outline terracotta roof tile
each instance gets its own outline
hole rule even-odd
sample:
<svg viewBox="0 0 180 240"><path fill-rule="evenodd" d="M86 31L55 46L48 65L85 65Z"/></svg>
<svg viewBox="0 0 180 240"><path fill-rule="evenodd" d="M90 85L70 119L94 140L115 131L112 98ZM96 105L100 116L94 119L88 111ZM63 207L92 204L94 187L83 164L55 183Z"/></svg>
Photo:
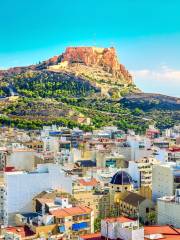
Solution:
<svg viewBox="0 0 180 240"><path fill-rule="evenodd" d="M92 209L88 207L83 206L79 206L77 207L73 207L69 208L59 209L52 211L49 213L58 218L68 217L69 216L74 216L84 214L91 213Z"/></svg>
<svg viewBox="0 0 180 240"><path fill-rule="evenodd" d="M85 181L87 180L81 179L79 180L79 184L85 186L97 186L98 185L98 181L94 178L93 178L89 181Z"/></svg>

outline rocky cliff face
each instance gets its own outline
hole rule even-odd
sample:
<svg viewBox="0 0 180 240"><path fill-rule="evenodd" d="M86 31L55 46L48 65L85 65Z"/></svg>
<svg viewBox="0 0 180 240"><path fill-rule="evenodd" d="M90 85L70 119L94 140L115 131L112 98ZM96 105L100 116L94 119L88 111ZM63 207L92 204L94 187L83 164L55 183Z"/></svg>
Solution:
<svg viewBox="0 0 180 240"><path fill-rule="evenodd" d="M23 67L15 67L4 71L0 71L0 79L7 83L7 79L9 79L15 75L19 75L24 74L30 72L36 72L39 76L49 72L55 77L61 77L62 81L68 77L69 81L82 82L82 87L85 82L92 86L93 89L100 89L100 95L109 97L118 98L123 96L128 93L133 92L139 92L139 90L133 83L132 77L128 71L123 65L119 63L115 49L112 47L108 48L86 47L67 47L65 52L59 55L53 57L40 63L35 65L31 65ZM52 81L56 82L56 79L52 79ZM22 76L23 80L26 77Z"/></svg>
<svg viewBox="0 0 180 240"><path fill-rule="evenodd" d="M83 64L87 66L91 66L102 67L106 72L111 73L114 77L118 78L122 76L126 79L128 84L132 83L132 77L122 64L119 63L118 60L115 49L113 47L109 48L86 47L85 47L68 47L61 57L61 62L67 61L69 65L70 64L76 63Z"/></svg>

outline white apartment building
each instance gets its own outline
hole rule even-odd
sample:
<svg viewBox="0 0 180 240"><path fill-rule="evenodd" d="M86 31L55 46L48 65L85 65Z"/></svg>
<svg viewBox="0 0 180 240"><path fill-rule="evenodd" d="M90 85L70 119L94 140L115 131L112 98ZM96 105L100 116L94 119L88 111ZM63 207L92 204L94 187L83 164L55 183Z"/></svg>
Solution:
<svg viewBox="0 0 180 240"><path fill-rule="evenodd" d="M177 190L176 191L175 196L165 196L157 200L157 220L159 225L172 225L176 228L180 228L180 189L179 189Z"/></svg>
<svg viewBox="0 0 180 240"><path fill-rule="evenodd" d="M160 198L164 196L171 196L175 194L175 190L178 188L180 188L180 166L173 162L167 162L167 163L156 165L153 166L152 173L152 197L155 202L158 199L156 198Z"/></svg>
<svg viewBox="0 0 180 240"><path fill-rule="evenodd" d="M159 160L158 162L155 158L151 157L145 157L141 159L137 162L139 173L140 171L140 186L147 186L152 187L152 169L153 165L155 165L159 164Z"/></svg>
<svg viewBox="0 0 180 240"><path fill-rule="evenodd" d="M35 171L31 172L18 171L4 172L4 180L6 193L5 214L6 214L5 225L14 223L14 217L16 213L22 213L29 212L33 210L32 201L33 197L34 197L39 193L46 190L51 189L59 189L67 192L72 193L72 181L71 177L67 177L63 171L61 170L59 166L52 164L41 164L43 165L38 165L38 167Z"/></svg>
<svg viewBox="0 0 180 240"><path fill-rule="evenodd" d="M144 240L144 229L143 227L139 227L139 222L135 220L133 220L123 217L118 217L120 218L112 219L111 218L109 219L101 220L101 236L108 239L118 239L137 240Z"/></svg>
<svg viewBox="0 0 180 240"><path fill-rule="evenodd" d="M43 137L42 139L44 148L44 151L51 151L55 152L55 153L59 151L59 141L57 137L45 136L47 137Z"/></svg>

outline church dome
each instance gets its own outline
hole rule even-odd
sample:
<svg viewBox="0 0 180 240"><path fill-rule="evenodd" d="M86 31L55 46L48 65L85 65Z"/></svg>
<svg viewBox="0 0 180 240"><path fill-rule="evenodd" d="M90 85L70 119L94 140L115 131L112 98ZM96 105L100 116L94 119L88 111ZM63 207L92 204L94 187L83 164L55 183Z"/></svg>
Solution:
<svg viewBox="0 0 180 240"><path fill-rule="evenodd" d="M112 178L110 182L111 184L124 185L128 185L132 184L132 179L130 175L126 172L124 171L118 171Z"/></svg>

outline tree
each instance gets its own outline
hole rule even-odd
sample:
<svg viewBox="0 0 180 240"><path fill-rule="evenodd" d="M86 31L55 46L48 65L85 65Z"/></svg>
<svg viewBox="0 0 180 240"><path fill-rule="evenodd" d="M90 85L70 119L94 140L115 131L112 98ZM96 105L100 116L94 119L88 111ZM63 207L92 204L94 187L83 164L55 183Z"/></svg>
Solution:
<svg viewBox="0 0 180 240"><path fill-rule="evenodd" d="M148 221L150 224L154 224L156 221L156 212L154 211L150 211L148 214L147 219L148 217Z"/></svg>
<svg viewBox="0 0 180 240"><path fill-rule="evenodd" d="M95 232L99 232L101 229L101 217L97 217L94 221L94 230Z"/></svg>

